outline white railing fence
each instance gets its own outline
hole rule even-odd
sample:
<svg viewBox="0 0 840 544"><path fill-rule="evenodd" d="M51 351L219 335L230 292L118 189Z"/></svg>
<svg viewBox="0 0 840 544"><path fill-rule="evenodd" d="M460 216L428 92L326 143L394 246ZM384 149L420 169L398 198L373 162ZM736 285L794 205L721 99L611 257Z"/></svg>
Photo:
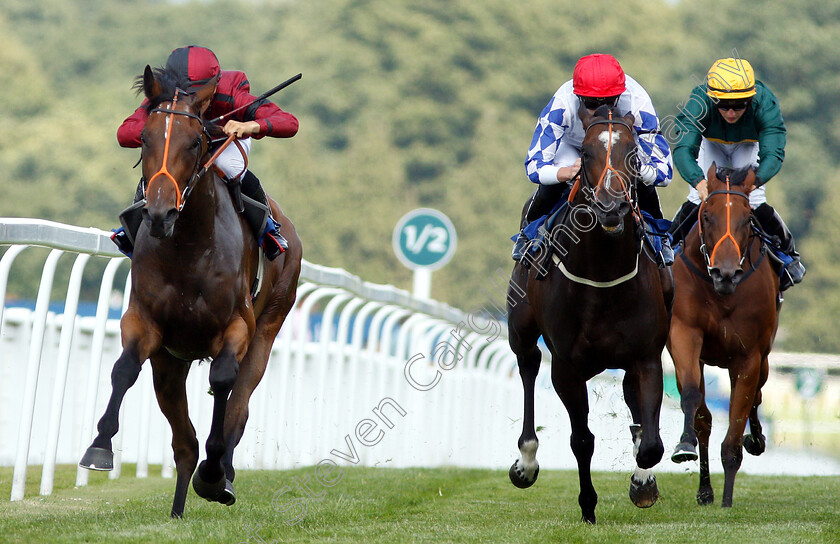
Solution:
<svg viewBox="0 0 840 544"><path fill-rule="evenodd" d="M521 430L522 390L514 357L507 344L506 329L501 323L433 301L415 299L403 289L365 282L347 272L304 262L295 306L274 343L268 368L250 403L250 418L234 460L237 468L280 469L314 465L323 460L380 467L439 466L507 468L517 455L516 442ZM93 438L110 393L110 371L121 350L118 319L108 319L109 312L126 308L129 277L115 286L115 278L128 270L131 262L116 251L106 232L39 220L0 218L0 310L0 466L14 465L11 500L23 499L28 465L42 465L40 494L52 494L56 464L76 464ZM155 404L150 365L144 365L137 383L126 395L120 418L120 430L113 440L115 467L109 477L119 479L123 462L136 463L136 477L147 477L150 464L161 465L165 478L173 475L170 427ZM621 396L620 371L590 381L590 426L597 439L593 470L633 470L628 412ZM541 445L540 462L544 468L574 468L576 464L568 445L568 418L551 385L549 368L543 368L537 383L535 410ZM5 293L17 256L32 247L52 248L43 265L34 309L15 307ZM187 381L189 409L202 446L208 434L212 407L208 377L209 365L194 363ZM82 275L88 262L105 260L94 315L81 316L77 311ZM664 399L660 430L667 450L677 443L683 420L676 400ZM64 255L74 259L61 311L49 311L57 263ZM833 392L823 392L826 414L837 410L836 380ZM719 444L726 417L717 415L712 440ZM86 486L89 472L79 467L75 485ZM824 370L838 368L836 358L816 361ZM793 366L809 359L800 355L786 359L783 366ZM663 461L656 469L683 470ZM773 396L766 392L764 406L773 406ZM840 473L840 464L828 466L829 473ZM496 305L505 296L496 288ZM665 371L672 367L665 353ZM787 464L767 459L771 466Z"/></svg>

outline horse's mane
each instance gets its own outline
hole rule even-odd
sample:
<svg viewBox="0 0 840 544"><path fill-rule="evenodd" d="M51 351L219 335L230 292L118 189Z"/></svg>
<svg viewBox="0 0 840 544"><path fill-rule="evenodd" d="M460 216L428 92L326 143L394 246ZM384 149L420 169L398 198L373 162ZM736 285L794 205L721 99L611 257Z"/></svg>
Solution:
<svg viewBox="0 0 840 544"><path fill-rule="evenodd" d="M164 67L155 67L153 71L155 78L162 88L162 92L157 96L151 98L147 108L150 110L156 108L163 102L173 100L176 89L185 89L189 86L189 81L179 79L178 75L173 70L168 70ZM136 78L132 87L138 95L144 93L144 76L139 74Z"/></svg>
<svg viewBox="0 0 840 544"><path fill-rule="evenodd" d="M607 104L605 104L598 107L593 113L593 117L608 119L609 117L609 113L612 112L613 120L621 117L619 110L615 107L611 106Z"/></svg>
<svg viewBox="0 0 840 544"><path fill-rule="evenodd" d="M716 170L716 177L721 180L725 180L728 175L729 179L729 184L737 186L742 185L751 169L749 166L737 169L726 167L718 167Z"/></svg>

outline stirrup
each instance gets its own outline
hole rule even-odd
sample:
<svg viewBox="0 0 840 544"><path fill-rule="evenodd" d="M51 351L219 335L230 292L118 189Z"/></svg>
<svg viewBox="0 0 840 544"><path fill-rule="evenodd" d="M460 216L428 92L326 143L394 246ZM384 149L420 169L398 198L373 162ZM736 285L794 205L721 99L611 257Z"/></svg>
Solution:
<svg viewBox="0 0 840 544"><path fill-rule="evenodd" d="M133 250L133 245L128 234L123 227L113 230L113 234L110 237L113 243L117 246L118 250L130 259L132 258Z"/></svg>
<svg viewBox="0 0 840 544"><path fill-rule="evenodd" d="M528 250L530 240L529 242L528 238L524 234L520 232L514 244L512 252L512 257L514 261L524 264L523 260Z"/></svg>

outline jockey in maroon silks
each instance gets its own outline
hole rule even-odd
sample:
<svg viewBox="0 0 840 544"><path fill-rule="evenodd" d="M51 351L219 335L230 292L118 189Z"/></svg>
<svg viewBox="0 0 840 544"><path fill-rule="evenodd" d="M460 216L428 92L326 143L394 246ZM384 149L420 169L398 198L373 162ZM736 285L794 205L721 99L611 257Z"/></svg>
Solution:
<svg viewBox="0 0 840 544"><path fill-rule="evenodd" d="M231 117L221 129L229 136L235 133L242 149L246 154L250 151L251 139L259 139L265 136L288 138L294 136L298 130L298 122L296 118L266 99L257 100L250 92L250 86L246 75L242 71L221 70L217 57L210 49L198 46L188 46L174 50L167 60L165 68L185 91L192 92L204 85L216 75L220 75L212 102L204 118L215 119L222 116ZM215 164L223 173L228 182L240 181L242 194L268 207L267 198L258 178L249 170L245 170L246 161L238 147L231 144L216 159ZM249 221L268 258L273 260L287 248L286 240L280 235L278 226L270 216L263 222L264 216L248 213L246 200L246 217ZM141 134L148 116L148 100L144 100L140 107L122 123L117 132L117 140L122 147L133 148L142 147ZM121 251L131 256L135 232L127 232L120 228L112 238ZM135 203L145 198L145 180L141 180L135 195ZM139 225L136 219L126 223Z"/></svg>

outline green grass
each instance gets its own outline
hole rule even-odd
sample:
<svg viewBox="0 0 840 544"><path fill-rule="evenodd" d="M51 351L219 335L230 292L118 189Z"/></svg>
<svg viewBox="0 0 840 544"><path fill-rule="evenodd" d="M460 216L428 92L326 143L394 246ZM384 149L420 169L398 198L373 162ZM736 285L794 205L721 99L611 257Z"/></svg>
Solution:
<svg viewBox="0 0 840 544"><path fill-rule="evenodd" d="M8 503L12 473L10 468L0 469L0 543L134 542L138 543L213 542L236 544L245 542L312 543L539 543L547 542L648 543L813 543L840 542L840 477L767 477L738 475L733 509L719 508L723 475L713 475L717 504L709 507L697 507L694 497L697 485L697 474L659 473L660 500L653 508L642 510L632 505L627 495L629 474L594 473L594 484L599 493L598 524L590 527L579 522L577 473L566 471L544 471L533 488L521 491L511 486L505 471L449 469L398 469L342 468L342 480L329 489L316 482L314 467L290 471L241 471L236 480L238 501L232 508L208 503L189 493L184 520L169 520L174 480L157 477L135 479L133 466L124 466L123 477L113 482L103 473L91 473L89 486L74 489L75 467L59 467L54 495L38 497L38 467L31 467L26 500ZM287 524L301 509L282 509L296 498L308 508L298 525ZM306 500L293 478L306 479L311 492L322 497ZM293 490L276 498L274 509L271 498L286 485ZM262 527L256 535L248 529Z"/></svg>

